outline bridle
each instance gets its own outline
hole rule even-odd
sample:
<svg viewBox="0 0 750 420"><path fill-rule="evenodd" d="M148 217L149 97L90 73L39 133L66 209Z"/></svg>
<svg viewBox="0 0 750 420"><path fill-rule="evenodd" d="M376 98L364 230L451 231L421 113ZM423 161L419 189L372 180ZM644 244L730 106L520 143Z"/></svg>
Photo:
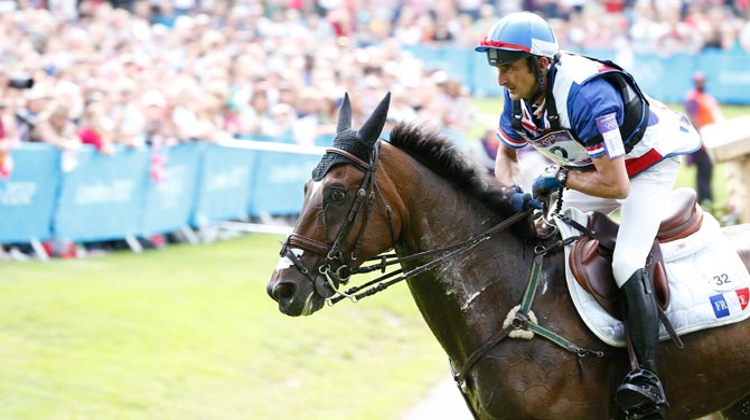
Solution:
<svg viewBox="0 0 750 420"><path fill-rule="evenodd" d="M339 284L347 284L351 275L363 272L360 268L353 267L353 263L357 260L364 240L366 228L374 207L376 197L379 197L385 208L391 232L391 248L396 241L395 224L392 208L388 205L376 181L376 171L379 158L380 142L374 144L372 156L369 163L344 150L336 148L329 148L325 152L338 154L348 159L364 171L365 175L350 209L336 237L331 245L294 233L290 234L282 245L281 256L289 258L295 267L312 282L317 293L324 297L329 304L333 304L332 297L338 296L357 298L338 290ZM293 252L292 248L299 248L325 257L325 262L319 266L317 271L325 280L316 279L314 271L305 266ZM364 217L351 252L347 256L343 250L344 242L352 230L361 213Z"/></svg>
<svg viewBox="0 0 750 420"><path fill-rule="evenodd" d="M396 283L416 276L446 262L451 258L469 251L495 234L528 217L532 213L531 209L515 214L479 235L445 247L400 257L394 253L388 254L380 254L368 260L378 262L365 266L353 267L363 243L366 228L374 207L376 197L379 197L384 206L391 230L391 245L385 252L392 249L397 239L392 208L388 204L378 186L375 175L379 158L380 140L374 146L369 164L345 150L330 147L326 152L338 154L347 158L364 171L365 175L356 195L355 199L336 237L331 245L294 233L290 234L282 244L280 255L289 259L296 268L313 284L315 290L330 306L348 297L354 302L379 292ZM305 265L294 252L294 248L305 250L321 256L326 261L318 267L317 273ZM379 269L383 275L358 286L354 286L345 291L339 290L339 285L348 283L351 275L369 273ZM439 254L439 256L406 272L401 268L385 273L388 266ZM350 254L346 255L343 250L343 245L361 213L364 217Z"/></svg>

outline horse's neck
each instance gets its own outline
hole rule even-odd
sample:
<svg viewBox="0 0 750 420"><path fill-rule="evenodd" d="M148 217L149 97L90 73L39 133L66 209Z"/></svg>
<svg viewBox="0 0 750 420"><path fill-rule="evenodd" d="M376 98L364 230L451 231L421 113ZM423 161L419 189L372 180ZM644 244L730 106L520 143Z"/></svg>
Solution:
<svg viewBox="0 0 750 420"><path fill-rule="evenodd" d="M496 314L511 309L515 295L520 295L525 279L511 278L507 274L524 271L523 246L522 241L506 231L493 236L490 240L467 252L450 258L444 263L409 282L413 296L423 316L435 335L449 354L463 346L457 341L459 337L481 336L487 320ZM501 221L499 217L475 199L457 190L447 182L434 179L435 175L422 173L416 179L420 180L414 188L408 201L409 215L409 224L405 224L397 250L402 256L441 248L463 242L469 238L480 235ZM432 257L412 264L409 268L436 258Z"/></svg>

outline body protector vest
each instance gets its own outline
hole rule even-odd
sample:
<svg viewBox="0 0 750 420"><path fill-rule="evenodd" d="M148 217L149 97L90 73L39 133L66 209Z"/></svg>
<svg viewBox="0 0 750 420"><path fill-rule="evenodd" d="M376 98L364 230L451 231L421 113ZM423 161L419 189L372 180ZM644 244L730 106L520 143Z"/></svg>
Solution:
<svg viewBox="0 0 750 420"><path fill-rule="evenodd" d="M523 127L523 104L519 101L513 101L511 125L516 132L530 143L539 151L556 163L573 170L584 171L594 170L594 166L586 148L593 144L602 143L604 138L600 134L584 143L571 128L561 127L561 117L553 93L561 57L559 53L555 58L549 72L545 96L545 106L550 129L538 137L531 137ZM649 104L632 76L612 61L576 55L566 54L573 61L585 60L584 65L572 70L577 72L575 78L584 82L596 77L603 78L614 87L621 97L624 105L624 119L619 128L626 154L630 152L635 145L641 140L647 128L649 117ZM569 90L564 94L567 100ZM570 118L565 118L569 125Z"/></svg>

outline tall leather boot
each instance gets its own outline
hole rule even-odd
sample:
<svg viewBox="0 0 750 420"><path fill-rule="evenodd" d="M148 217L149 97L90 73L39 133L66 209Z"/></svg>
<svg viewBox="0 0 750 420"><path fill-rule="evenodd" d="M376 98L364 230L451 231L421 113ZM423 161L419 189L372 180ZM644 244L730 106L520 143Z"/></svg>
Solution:
<svg viewBox="0 0 750 420"><path fill-rule="evenodd" d="M628 373L617 390L616 397L617 404L626 414L626 419L664 419L666 409L668 405L663 387L657 375L657 351L659 328L659 321L653 285L645 269L638 269L621 288L627 307L625 317L626 329L633 345L640 369L637 371Z"/></svg>

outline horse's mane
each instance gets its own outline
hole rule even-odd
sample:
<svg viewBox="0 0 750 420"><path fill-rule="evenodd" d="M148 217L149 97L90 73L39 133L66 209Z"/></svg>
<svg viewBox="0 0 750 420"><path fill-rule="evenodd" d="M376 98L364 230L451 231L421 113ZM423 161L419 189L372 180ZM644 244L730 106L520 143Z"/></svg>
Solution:
<svg viewBox="0 0 750 420"><path fill-rule="evenodd" d="M513 213L508 203L503 197L498 183L477 160L473 159L458 148L451 139L434 130L415 123L398 123L390 133L390 143L406 153L461 190L472 196L492 210L500 213L506 217Z"/></svg>

